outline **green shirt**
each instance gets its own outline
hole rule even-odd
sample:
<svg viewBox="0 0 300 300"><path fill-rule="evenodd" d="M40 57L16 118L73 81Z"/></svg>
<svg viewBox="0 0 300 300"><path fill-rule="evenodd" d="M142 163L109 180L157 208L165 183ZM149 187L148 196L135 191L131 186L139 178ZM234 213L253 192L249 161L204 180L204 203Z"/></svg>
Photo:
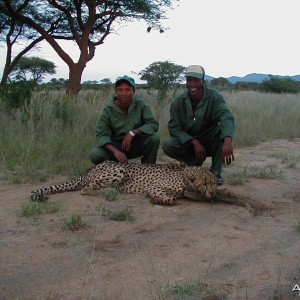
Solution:
<svg viewBox="0 0 300 300"><path fill-rule="evenodd" d="M212 126L219 126L221 133L221 139L227 136L232 137L234 132L235 124L234 118L228 108L222 95L218 91L203 86L203 96L201 100L194 111L193 111L190 98L187 91L180 95L172 102L170 112L170 119L168 125L169 132L171 137L178 139L180 143L184 144L196 138L201 133L202 133Z"/></svg>
<svg viewBox="0 0 300 300"><path fill-rule="evenodd" d="M134 129L138 129L146 135L152 135L158 131L159 125L149 105L143 100L139 98L134 97L129 107L127 116L115 103L115 100L113 99L104 107L99 118L96 129L97 146L102 147L106 144L112 143L112 139L122 141L126 135L129 131Z"/></svg>

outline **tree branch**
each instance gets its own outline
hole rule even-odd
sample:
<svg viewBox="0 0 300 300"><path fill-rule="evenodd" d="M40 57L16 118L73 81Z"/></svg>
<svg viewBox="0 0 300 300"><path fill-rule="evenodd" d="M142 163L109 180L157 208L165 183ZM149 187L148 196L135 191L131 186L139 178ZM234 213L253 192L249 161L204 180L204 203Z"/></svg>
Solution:
<svg viewBox="0 0 300 300"><path fill-rule="evenodd" d="M71 31L74 38L77 43L77 45L80 41L80 38L77 31L72 17L69 11L62 6L55 1L57 0L48 0L48 3L59 10L65 14L68 20L68 22L70 26Z"/></svg>
<svg viewBox="0 0 300 300"><path fill-rule="evenodd" d="M30 18L25 16L20 13L16 12L11 5L8 0L5 0L6 8L1 5L0 6L0 11L4 12L5 14L17 19L18 20L26 24L30 27L34 29L41 34L54 49L63 60L69 65L73 64L73 60L71 58L60 46L50 34L38 24L35 22Z"/></svg>

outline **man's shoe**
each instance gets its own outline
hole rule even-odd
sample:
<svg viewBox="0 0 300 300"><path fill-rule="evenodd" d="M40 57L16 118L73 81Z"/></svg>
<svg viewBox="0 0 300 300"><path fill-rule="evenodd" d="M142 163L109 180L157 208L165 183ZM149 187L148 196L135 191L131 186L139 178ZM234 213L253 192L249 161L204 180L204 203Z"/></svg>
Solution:
<svg viewBox="0 0 300 300"><path fill-rule="evenodd" d="M223 185L224 181L224 179L220 176L222 175L217 175L217 185Z"/></svg>

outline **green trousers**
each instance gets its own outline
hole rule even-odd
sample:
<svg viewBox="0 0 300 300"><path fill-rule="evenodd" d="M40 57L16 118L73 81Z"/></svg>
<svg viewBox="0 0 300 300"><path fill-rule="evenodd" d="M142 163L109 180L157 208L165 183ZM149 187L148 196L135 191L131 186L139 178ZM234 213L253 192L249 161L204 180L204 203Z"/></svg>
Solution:
<svg viewBox="0 0 300 300"><path fill-rule="evenodd" d="M222 159L222 148L223 142L220 138L220 131L215 127L207 130L196 137L195 137L205 148L207 157L212 157L212 162L211 171L218 175L221 175L223 162ZM177 160L181 162L185 162L187 165L192 166L196 165L201 166L204 162L198 159L197 159L195 154L193 145L189 142L183 145L177 139L173 138L168 138L163 144L163 150L166 155Z"/></svg>
<svg viewBox="0 0 300 300"><path fill-rule="evenodd" d="M112 144L119 150L125 153L128 159L132 159L134 158L141 157L141 163L146 164L155 164L157 157L157 152L159 147L160 141L158 133L157 134L149 135L137 136L133 139L130 150L128 151L123 150L121 146L122 142L120 140L112 139ZM106 160L117 160L112 153L103 147L94 147L91 151L89 155L91 160L94 164L98 164Z"/></svg>

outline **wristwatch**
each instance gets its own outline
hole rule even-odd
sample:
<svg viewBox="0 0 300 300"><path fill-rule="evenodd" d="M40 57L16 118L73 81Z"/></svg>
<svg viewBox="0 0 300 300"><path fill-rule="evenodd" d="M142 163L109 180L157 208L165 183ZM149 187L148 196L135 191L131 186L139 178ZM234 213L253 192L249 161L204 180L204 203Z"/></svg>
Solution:
<svg viewBox="0 0 300 300"><path fill-rule="evenodd" d="M132 131L130 129L129 133L133 138L136 134Z"/></svg>

